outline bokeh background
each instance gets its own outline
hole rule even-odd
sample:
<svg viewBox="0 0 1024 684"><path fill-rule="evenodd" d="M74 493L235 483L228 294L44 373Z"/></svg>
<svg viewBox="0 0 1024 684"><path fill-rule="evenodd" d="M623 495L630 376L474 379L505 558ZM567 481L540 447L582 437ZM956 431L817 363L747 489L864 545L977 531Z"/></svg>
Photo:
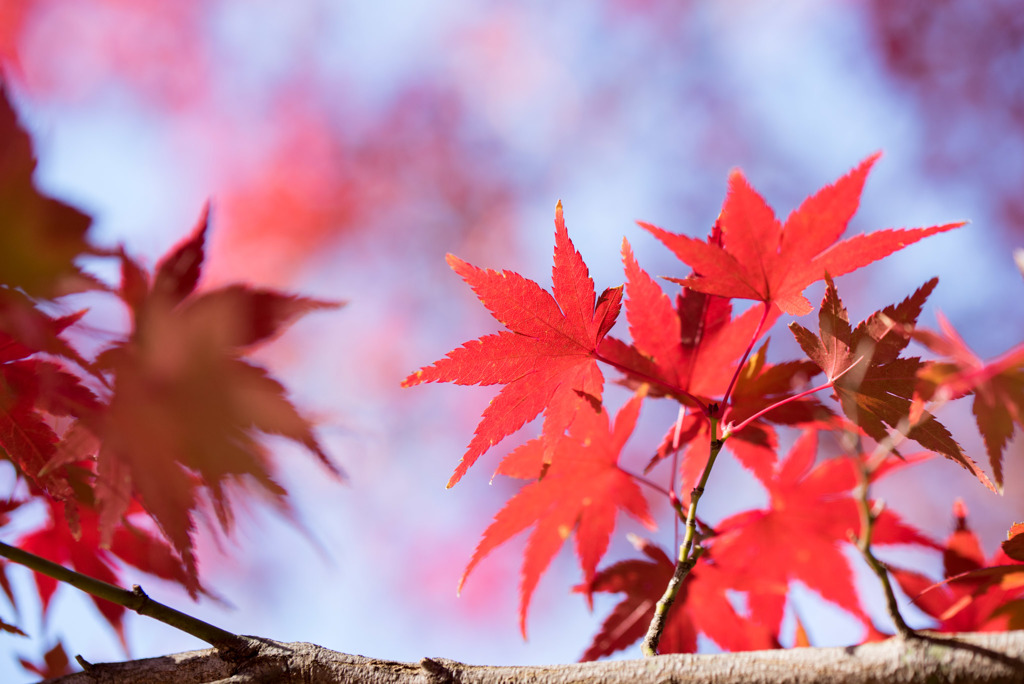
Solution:
<svg viewBox="0 0 1024 684"><path fill-rule="evenodd" d="M247 280L350 303L341 311L310 317L261 354L320 426L320 435L351 479L340 486L301 451L277 443L281 477L294 495L295 515L286 521L253 504L230 540L209 533L201 540L201 573L222 600L191 605L183 593L131 573L152 595L235 632L318 643L342 651L406 660L438 655L475 663L550 663L576 660L615 599L598 600L593 614L568 590L580 577L567 549L540 583L524 643L515 620L521 539L478 567L459 599L455 585L478 537L515 485L489 478L499 454L489 454L453 491L443 489L492 391L439 385L400 390L401 378L466 340L494 331L495 323L443 261L448 251L481 266L509 268L549 285L554 203L563 200L569 230L600 288L622 283L619 248L624 235L652 274L685 275L685 268L634 224L637 218L698 237L706 234L721 205L728 171L738 165L783 217L808 195L881 148L851 232L971 220L971 226L927 240L838 283L854 320L905 296L934 274L941 280L933 300L984 358L1024 340L1024 285L1010 252L1024 241L1024 15L1013 0L908 0L901 2L606 0L565 2L172 0L5 0L0 6L0 55L8 87L37 144L40 186L95 216L95 241L155 260L191 228L208 198L214 209L205 283ZM20 623L34 640L0 635L0 680L27 681L16 656L33 656L57 639L92 662L201 648L195 640L150 620L129 616L127 655L85 598L63 589L45 625L38 622L27 573L11 572L24 599ZM1019 446L1009 447L1006 495L997 499L953 464L940 461L908 469L878 488L888 504L940 541L950 531L952 500L962 496L989 553L1023 511ZM728 460L712 476L705 515L711 520L764 502L764 495ZM857 626L797 587L796 609L816 646L856 641ZM626 450L642 464L675 414L652 408ZM986 461L966 407L950 406L941 414L977 461ZM90 321L99 336L123 323L121 312L99 310ZM781 326L771 344L776 361L796 352ZM917 569L939 573L938 555L914 557ZM632 550L621 537L606 560L622 559ZM865 598L878 609L879 589L864 577ZM655 536L670 544L671 526Z"/></svg>

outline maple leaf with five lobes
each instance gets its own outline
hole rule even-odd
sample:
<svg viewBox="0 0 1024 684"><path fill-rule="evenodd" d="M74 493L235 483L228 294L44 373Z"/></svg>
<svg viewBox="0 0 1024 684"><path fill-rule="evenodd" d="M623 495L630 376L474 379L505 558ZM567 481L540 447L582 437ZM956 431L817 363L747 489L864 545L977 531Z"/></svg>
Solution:
<svg viewBox="0 0 1024 684"><path fill-rule="evenodd" d="M718 535L713 540L710 552L718 567L729 576L733 589L749 592L750 615L778 635L791 581L798 580L827 600L870 625L855 588L853 571L843 550L849 543L850 533L859 533L861 524L858 504L851 494L858 485L857 469L851 457L830 459L815 465L819 431L809 429L799 437L784 460L778 464L770 480L762 482L768 491L770 503L767 509L746 511L727 518L715 526ZM877 518L872 541L876 544L908 544L935 548L933 542L902 522L890 509L884 509ZM872 474L873 481L911 462L892 460Z"/></svg>
<svg viewBox="0 0 1024 684"><path fill-rule="evenodd" d="M280 435L305 446L335 474L340 475L313 434L312 426L287 399L284 387L261 368L244 360L246 350L277 335L292 321L311 311L336 307L340 305L237 284L197 293L207 221L205 213L194 234L171 251L157 266L153 279L133 261L123 256L121 294L133 314L133 332L127 340L101 352L95 364L111 375L113 392L106 410L87 426L99 439L96 486L101 530L108 535L136 496L181 556L191 574L195 572L192 538L194 509L207 497L224 529L229 529L232 518L227 486L255 486L285 509L285 491L272 477L269 454L259 440L259 433Z"/></svg>
<svg viewBox="0 0 1024 684"><path fill-rule="evenodd" d="M567 234L560 201L556 207L553 279L553 296L533 281L513 272L478 269L449 253L448 263L471 287L490 313L509 329L468 342L434 363L406 377L401 386L408 387L428 382L452 382L463 385L505 385L485 409L474 436L447 486L453 486L486 450L544 412L543 435L551 444L568 429L581 406L600 404L605 379L596 362L598 346L613 325L621 307L622 287L608 288L598 298L586 265Z"/></svg>
<svg viewBox="0 0 1024 684"><path fill-rule="evenodd" d="M819 336L794 322L789 326L805 354L825 372L845 415L879 443L890 439L887 426L916 441L925 448L939 453L967 469L992 491L996 490L983 471L965 454L946 428L934 416L923 410L911 421L912 400L917 384L917 373L924 365L919 357L903 358L899 355L911 340L905 329L914 326L925 301L938 282L935 277L898 305L893 305L873 314L853 328L832 279L826 276L827 288L819 313Z"/></svg>
<svg viewBox="0 0 1024 684"><path fill-rule="evenodd" d="M645 498L636 481L618 466L619 453L635 427L643 395L635 395L619 412L612 426L606 411L597 412L587 403L581 409L568 431L552 445L543 438L533 439L509 453L496 473L517 477L533 478L542 469L549 448L557 452L542 478L526 485L507 502L484 533L459 584L460 591L472 569L495 548L529 527L534 527L526 546L520 591L520 629L526 638L526 618L532 594L541 576L570 534L575 530L576 548L586 584L594 577L597 565L607 549L618 511L622 509L650 529L655 527Z"/></svg>
<svg viewBox="0 0 1024 684"><path fill-rule="evenodd" d="M880 154L874 154L846 175L808 198L781 224L763 198L752 188L738 169L730 175L728 193L719 218L723 238L721 247L667 231L648 223L639 223L694 269L695 274L685 279L671 279L699 291L726 297L749 299L776 304L784 313L804 315L813 309L802 293L806 287L830 274L835 277L863 267L927 236L961 226L962 222L922 228L878 231L837 242L858 207L866 176Z"/></svg>

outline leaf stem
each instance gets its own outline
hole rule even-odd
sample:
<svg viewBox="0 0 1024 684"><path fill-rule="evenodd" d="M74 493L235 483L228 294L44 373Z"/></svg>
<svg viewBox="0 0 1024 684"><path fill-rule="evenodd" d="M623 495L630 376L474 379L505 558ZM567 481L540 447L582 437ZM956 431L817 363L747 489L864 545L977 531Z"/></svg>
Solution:
<svg viewBox="0 0 1024 684"><path fill-rule="evenodd" d="M788 403L825 389L829 388L833 385L831 381L815 387L787 397L765 408L746 419L736 426L728 428L727 432L731 434L739 432L750 424L771 411Z"/></svg>
<svg viewBox="0 0 1024 684"><path fill-rule="evenodd" d="M859 357L854 363L833 378L827 382L815 387L787 397L765 408L743 421L739 425L729 428L726 432L726 436L740 431L756 420L773 410L785 404L803 397L817 392L832 387L837 380L847 373L861 361L865 357Z"/></svg>
<svg viewBox="0 0 1024 684"><path fill-rule="evenodd" d="M682 423L685 418L686 406L680 405L678 412L677 419L673 429L672 450L672 458L671 471L669 479L671 490L675 501L680 502L676 493L676 478L681 477L678 463ZM673 526L673 544L678 547L679 543L679 525L680 521L684 520L681 503L675 508L676 514Z"/></svg>
<svg viewBox="0 0 1024 684"><path fill-rule="evenodd" d="M244 638L209 624L199 619L176 610L152 599L137 585L130 591L77 572L19 548L0 542L0 556L27 567L34 571L75 587L91 595L125 607L141 615L150 617L191 635L217 648L233 648L244 647L247 643Z"/></svg>
<svg viewBox="0 0 1024 684"><path fill-rule="evenodd" d="M917 634L908 626L900 613L887 568L874 555L871 549L871 544L874 526L880 513L880 508L872 507L869 497L870 472L865 462L860 458L856 458L859 479L857 503L860 514L861 530L859 537L854 536L854 541L868 565L881 582L885 595L887 612L899 635L904 638L911 638Z"/></svg>
<svg viewBox="0 0 1024 684"><path fill-rule="evenodd" d="M680 548L675 570L663 595L657 604L654 617L644 638L641 649L646 658L657 655L658 645L667 620L668 613L675 601L683 581L706 550L697 542L696 515L698 505L717 457L725 441L717 438L717 419L712 417L710 429L711 445L708 461L697 485L692 489L687 516L684 540Z"/></svg>

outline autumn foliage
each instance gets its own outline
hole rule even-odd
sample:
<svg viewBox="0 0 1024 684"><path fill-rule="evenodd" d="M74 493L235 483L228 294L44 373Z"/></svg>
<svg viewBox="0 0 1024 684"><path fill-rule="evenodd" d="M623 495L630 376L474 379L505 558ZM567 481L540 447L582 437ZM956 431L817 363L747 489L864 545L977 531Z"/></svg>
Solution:
<svg viewBox="0 0 1024 684"><path fill-rule="evenodd" d="M406 377L404 387L434 382L499 386L447 484L452 487L505 439L521 437L497 462L494 474L523 482L487 527L458 585L505 542L528 531L521 571L519 624L525 637L531 598L554 557L572 536L582 581L571 589L590 603L596 593L621 595L582 658L602 658L647 638L660 653L696 651L701 635L727 650L767 649L804 640L781 633L793 584L801 583L863 624L862 639L878 639L890 626L875 624L855 587L851 547L875 564L872 548L901 545L943 553L945 581L937 584L911 568L878 566L945 631L1006 629L1024 626L1024 536L1016 525L1000 553L986 559L958 504L951 538L940 544L871 497L873 483L935 455L949 459L994 492L1003 489L1003 455L1024 414L1024 343L987 363L976 356L943 317L936 332L917 325L937 279L852 325L834 279L962 224L878 230L844 239L877 154L814 194L782 221L739 170L730 174L725 203L705 240L640 223L688 268L660 282L640 265L628 240L622 242L623 283L599 288L569 236L560 201L557 205L551 290L517 273L478 268L450 254L447 261L502 326ZM338 479L343 475L283 386L248 355L302 316L341 305L248 285L203 286L207 237L216 213L204 208L194 228L150 269L121 249L102 249L91 241L88 215L35 189L33 145L5 98L0 103L0 372L0 454L15 470L20 484L0 506L0 523L31 501L45 512L36 526L13 540L18 547L112 584L120 584L119 567L129 565L179 585L195 598L203 592L194 539L202 521L231 532L234 497L259 496L286 511L289 504L261 436L276 435L298 443ZM723 449L729 452L767 491L767 504L711 522L699 515L700 498L719 496L710 472ZM68 296L87 291L120 303L129 326L89 350L75 340L87 313L68 304ZM936 415L947 403L970 396L991 476L968 455ZM679 409L659 440L645 445L646 468L630 469L622 458L645 405L668 402ZM602 566L622 512L646 529L673 528L684 537L667 549L644 537L629 535L639 556ZM804 358L772 359L767 338L784 318ZM59 642L25 668L46 676L69 667ZM815 310L804 291L821 280L826 284L815 331L791 319ZM97 599L97 609L123 640L124 607ZM83 266L92 259L117 264L118 282L106 283ZM58 586L54 579L37 574L36 589L45 613ZM631 396L617 407L609 402L608 384L624 386ZM14 607L14 593L1 564L0 587ZM0 630L21 633L14 620L0 620ZM912 356L913 343L932 357Z"/></svg>
<svg viewBox="0 0 1024 684"><path fill-rule="evenodd" d="M494 472L527 481L488 525L461 581L490 553L520 531L531 530L523 555L519 618L523 635L533 592L555 553L572 535L584 580L573 591L624 593L583 657L590 660L624 649L643 637L656 614L662 614L650 645L662 652L694 652L700 633L728 650L778 647L788 637L780 632L793 581L798 581L861 622L866 641L881 635L858 595L846 549L853 544L878 571L891 595L887 570L873 555L872 546L896 545L945 550L947 583L936 587L911 570L887 569L937 622L940 629L990 629L1023 624L1019 552L985 560L959 508L956 533L945 549L869 496L872 482L936 454L951 460L994 492L1003 486L1002 454L1024 407L1024 345L987 364L974 356L944 318L937 333L916 326L937 278L853 326L833 280L927 237L961 227L963 223L900 230L884 229L843 239L877 154L811 196L782 222L738 170L731 174L724 206L705 241L640 222L693 271L686 277L668 277L670 294L638 264L628 241L622 245L626 285L598 291L569 236L560 202L555 211L555 245L551 292L514 272L478 269L450 254L448 263L506 329L466 343L405 379L406 387L434 381L499 386L448 485L455 485L484 453L543 414L536 437L507 452ZM717 456L724 447L761 482L770 497L767 509L742 511L712 525L699 518L697 506ZM651 529L655 523L646 496L667 500L674 515L661 524L686 528L680 548L665 550L648 540L632 537L642 557L599 568L621 510ZM651 461L643 473L626 470L618 460L643 405L654 400L678 403L678 417L661 443L648 445ZM974 394L975 417L988 451L991 480L933 414L947 402ZM805 358L769 363L766 337L780 318L807 315L814 309L803 290L822 279L826 286L815 332L792 320L788 325ZM634 394L616 413L605 405L606 373ZM623 308L631 342L610 334ZM939 357L928 361L907 352L914 340ZM798 435L782 457L780 428ZM736 316L736 299L756 302ZM674 575L683 583L665 592Z"/></svg>
<svg viewBox="0 0 1024 684"><path fill-rule="evenodd" d="M284 386L246 357L249 351L277 335L301 315L339 305L238 284L207 290L200 286L209 213L204 211L193 233L164 256L151 272L126 253L99 250L89 240L90 217L36 190L32 181L35 160L31 142L4 96L0 101L0 208L5 227L0 233L0 449L23 483L0 507L3 520L30 500L44 501L46 513L39 527L15 539L16 546L117 586L122 563L183 586L194 597L203 591L193 548L197 519L213 520L228 532L232 524L232 497L259 491L283 509L289 505L259 435L277 434L303 445L335 475L341 474L320 445L310 424L288 400ZM66 309L64 296L89 290L119 300L129 313L130 329L113 333L113 339L88 357L68 340L86 312ZM82 257L113 260L120 265L120 283L108 286L80 267ZM121 636L124 607L96 599L100 613ZM55 675L56 662L67 662L59 643L45 656L45 667L25 663L30 669ZM45 612L58 585L54 579L36 574L36 586ZM14 596L2 565L0 584L13 606ZM0 629L19 631L16 626L0 620Z"/></svg>

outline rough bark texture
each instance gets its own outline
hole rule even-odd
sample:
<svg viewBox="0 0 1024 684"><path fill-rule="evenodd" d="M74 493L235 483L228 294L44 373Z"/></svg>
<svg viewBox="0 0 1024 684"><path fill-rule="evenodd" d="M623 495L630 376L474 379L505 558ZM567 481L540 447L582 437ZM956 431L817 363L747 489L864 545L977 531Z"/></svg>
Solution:
<svg viewBox="0 0 1024 684"><path fill-rule="evenodd" d="M90 665L86 671L50 681L55 684L240 684L275 683L332 684L337 683L372 684L613 684L671 682L730 684L820 683L825 684L971 682L1024 682L1024 631L1000 633L922 636L906 639L895 637L888 641L847 648L811 648L712 655L672 655L636 660L533 667L468 665L445 659L425 658L418 663L401 663L343 654L306 643L282 643L264 639L250 639L249 648L226 653L211 649L122 663Z"/></svg>

